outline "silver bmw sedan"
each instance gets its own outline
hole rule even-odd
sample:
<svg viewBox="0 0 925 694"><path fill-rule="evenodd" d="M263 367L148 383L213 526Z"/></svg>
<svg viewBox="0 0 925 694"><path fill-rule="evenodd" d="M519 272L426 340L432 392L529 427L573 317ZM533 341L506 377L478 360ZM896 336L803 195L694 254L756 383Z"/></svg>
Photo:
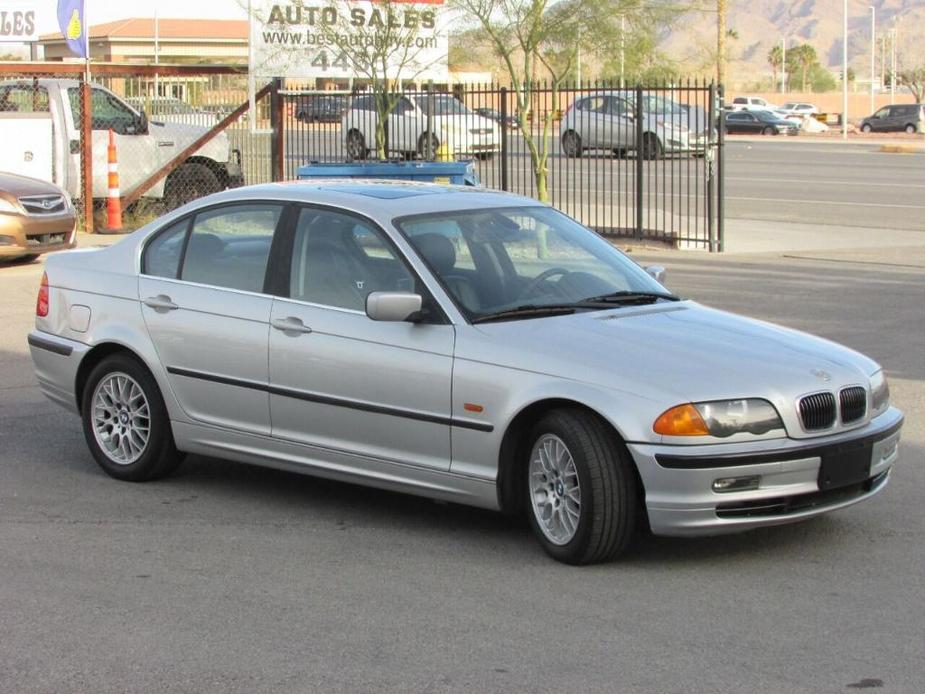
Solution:
<svg viewBox="0 0 925 694"><path fill-rule="evenodd" d="M599 236L548 206L514 195L467 188L412 183L338 180L238 188L201 199L152 222L110 248L67 252L49 257L37 300L35 329L28 338L38 380L47 396L81 416L87 444L102 469L117 479L139 481L165 476L187 452L241 461L526 515L542 547L555 559L579 565L617 558L643 525L660 535L716 534L806 519L871 497L887 485L904 416L890 405L887 382L878 363L847 348L803 333L711 309L679 297Z"/></svg>

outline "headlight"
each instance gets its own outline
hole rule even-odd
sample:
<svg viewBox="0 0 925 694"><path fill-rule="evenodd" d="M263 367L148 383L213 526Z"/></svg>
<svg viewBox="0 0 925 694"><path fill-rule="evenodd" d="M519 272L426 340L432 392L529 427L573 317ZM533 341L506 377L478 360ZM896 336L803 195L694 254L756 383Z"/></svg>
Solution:
<svg viewBox="0 0 925 694"><path fill-rule="evenodd" d="M872 417L876 417L888 409L890 396L888 384L882 369L870 377L870 385L871 399L870 408Z"/></svg>
<svg viewBox="0 0 925 694"><path fill-rule="evenodd" d="M16 205L8 200L4 198L0 198L0 213L18 214L22 214L22 210Z"/></svg>
<svg viewBox="0 0 925 694"><path fill-rule="evenodd" d="M760 435L776 429L783 429L783 424L776 410L770 402L762 399L744 399L738 400L716 401L684 404L672 408L660 415L653 425L653 430L659 434L671 436L704 436L708 435L723 438L742 432Z"/></svg>

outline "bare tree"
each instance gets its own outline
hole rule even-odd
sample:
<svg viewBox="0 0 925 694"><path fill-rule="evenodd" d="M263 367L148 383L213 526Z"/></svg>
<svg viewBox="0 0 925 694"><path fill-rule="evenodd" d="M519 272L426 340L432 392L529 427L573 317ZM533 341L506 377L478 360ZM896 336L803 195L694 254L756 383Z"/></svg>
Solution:
<svg viewBox="0 0 925 694"><path fill-rule="evenodd" d="M916 67L900 69L897 75L898 83L909 89L913 96L916 103L922 103L925 98L925 64Z"/></svg>

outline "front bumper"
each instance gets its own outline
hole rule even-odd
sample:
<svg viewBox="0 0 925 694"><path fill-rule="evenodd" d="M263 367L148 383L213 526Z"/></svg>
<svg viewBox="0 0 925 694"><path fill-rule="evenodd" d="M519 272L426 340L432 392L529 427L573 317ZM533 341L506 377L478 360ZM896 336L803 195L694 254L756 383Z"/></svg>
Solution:
<svg viewBox="0 0 925 694"><path fill-rule="evenodd" d="M646 491L646 503L651 529L656 535L713 535L798 521L849 506L872 496L886 486L892 465L896 461L903 415L892 408L861 428L842 434L806 440L777 439L763 442L688 446L649 444L628 444ZM819 481L823 458L836 463L862 447L870 452L870 463L862 479L851 479L831 485ZM724 493L713 491L714 480L731 477L760 477L757 489Z"/></svg>
<svg viewBox="0 0 925 694"><path fill-rule="evenodd" d="M12 258L35 254L41 254L74 248L77 241L76 222L75 214L69 213L39 217L24 215L0 215L0 258Z"/></svg>

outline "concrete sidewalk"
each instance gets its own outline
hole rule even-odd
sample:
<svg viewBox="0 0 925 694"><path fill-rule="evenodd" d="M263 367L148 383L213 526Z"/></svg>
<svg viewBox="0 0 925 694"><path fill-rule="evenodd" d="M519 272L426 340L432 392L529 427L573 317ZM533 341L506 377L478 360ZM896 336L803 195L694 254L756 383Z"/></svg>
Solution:
<svg viewBox="0 0 925 694"><path fill-rule="evenodd" d="M747 253L792 252L819 250L873 249L914 247L925 247L925 220L921 231L901 230L847 226L818 225L742 219L727 219L725 223L725 253Z"/></svg>

